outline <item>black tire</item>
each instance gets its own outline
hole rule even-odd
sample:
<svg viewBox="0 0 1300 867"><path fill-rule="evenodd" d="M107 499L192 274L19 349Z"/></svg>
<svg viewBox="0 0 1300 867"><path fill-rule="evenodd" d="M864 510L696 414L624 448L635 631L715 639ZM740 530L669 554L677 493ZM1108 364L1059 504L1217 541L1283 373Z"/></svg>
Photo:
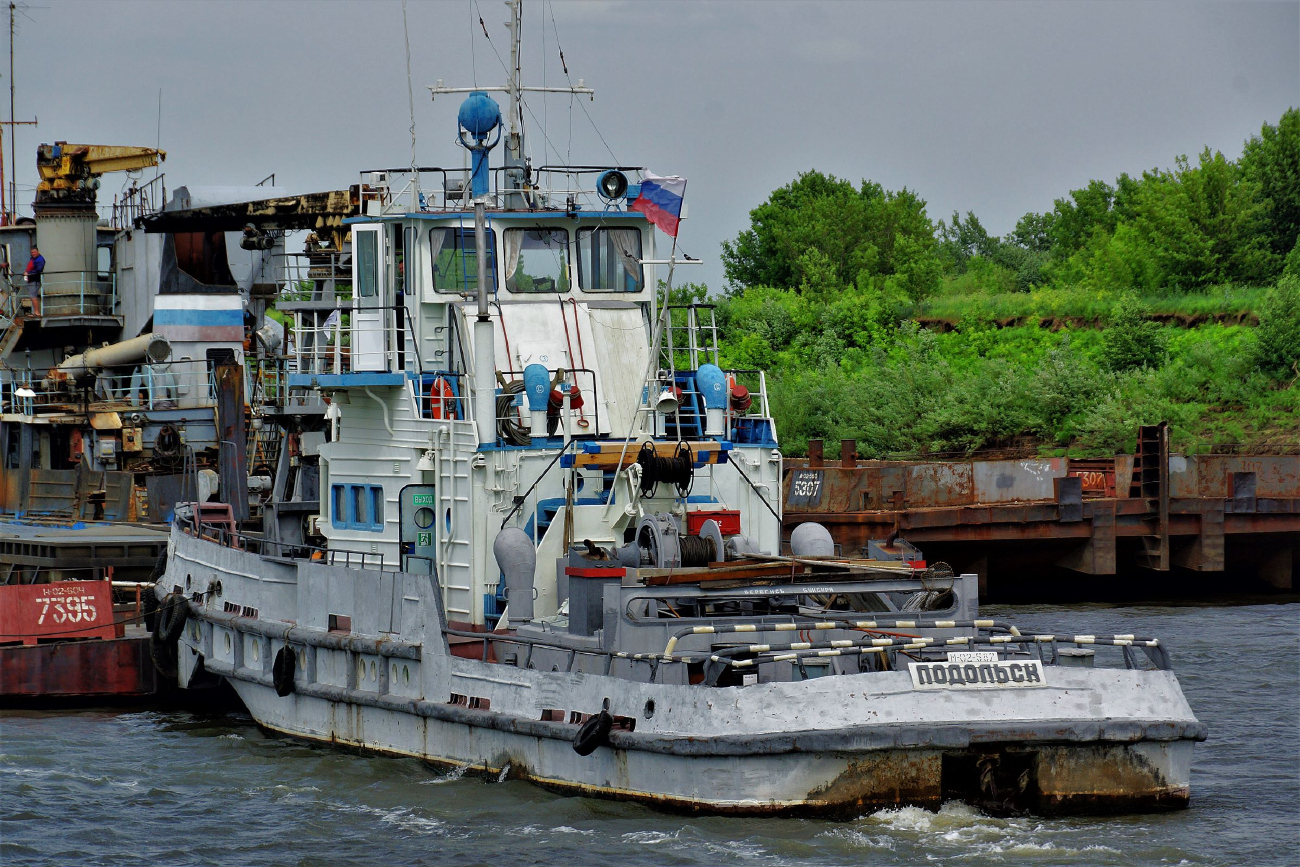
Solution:
<svg viewBox="0 0 1300 867"><path fill-rule="evenodd" d="M573 748L580 756L587 756L594 752L598 747L606 744L613 724L613 718L605 709L596 715L589 718L579 729L574 739Z"/></svg>
<svg viewBox="0 0 1300 867"><path fill-rule="evenodd" d="M147 629L151 632L155 632L158 627L158 615L159 602L156 593L156 587L149 587L144 595L143 604L143 618ZM167 564L167 549L165 545L159 553L154 566L149 576L148 580L156 585L161 579L165 573Z"/></svg>
<svg viewBox="0 0 1300 867"><path fill-rule="evenodd" d="M293 693L296 687L295 680L295 669L297 662L296 652L286 644L278 651L273 664L273 685L278 696L285 697Z"/></svg>
<svg viewBox="0 0 1300 867"><path fill-rule="evenodd" d="M143 621L148 631L152 633L157 631L159 602L156 596L153 588L147 588L142 595L142 609Z"/></svg>
<svg viewBox="0 0 1300 867"><path fill-rule="evenodd" d="M149 576L149 580L156 583L166 573L167 559L167 548L164 546L160 551L156 559L155 564Z"/></svg>
<svg viewBox="0 0 1300 867"><path fill-rule="evenodd" d="M158 631L165 642L175 642L180 636L188 616L188 603L183 594L177 593L169 593L163 601L159 611L158 626Z"/></svg>
<svg viewBox="0 0 1300 867"><path fill-rule="evenodd" d="M176 641L165 641L159 631L154 631L150 637L150 656L159 675L165 680L174 685L178 675L178 645Z"/></svg>

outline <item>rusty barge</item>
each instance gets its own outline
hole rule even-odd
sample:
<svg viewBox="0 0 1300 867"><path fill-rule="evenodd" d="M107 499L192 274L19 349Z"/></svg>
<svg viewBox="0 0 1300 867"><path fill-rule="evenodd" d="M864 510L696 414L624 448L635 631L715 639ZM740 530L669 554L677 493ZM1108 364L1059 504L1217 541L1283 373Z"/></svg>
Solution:
<svg viewBox="0 0 1300 867"><path fill-rule="evenodd" d="M1167 428L1155 425L1141 428L1136 454L1099 459L1043 458L902 462L858 460L853 440L842 441L839 460L827 460L822 441L811 441L806 460L787 459L783 482L786 532L811 519L825 524L844 553L864 551L869 540L899 536L959 569L979 575L981 598L1099 601L1109 594L1190 597L1226 593L1294 593L1300 564L1300 455L1175 454L1169 451Z"/></svg>

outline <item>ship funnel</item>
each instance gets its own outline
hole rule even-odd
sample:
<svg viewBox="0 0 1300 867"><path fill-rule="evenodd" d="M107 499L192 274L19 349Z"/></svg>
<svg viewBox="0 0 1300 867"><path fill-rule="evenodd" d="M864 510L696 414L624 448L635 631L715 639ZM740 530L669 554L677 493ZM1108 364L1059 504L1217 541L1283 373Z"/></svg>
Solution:
<svg viewBox="0 0 1300 867"><path fill-rule="evenodd" d="M834 543L830 532L821 524L814 522L806 522L795 528L790 537L790 546L792 554L797 557L827 557L834 556Z"/></svg>
<svg viewBox="0 0 1300 867"><path fill-rule="evenodd" d="M534 577L536 565L536 549L529 535L517 527L508 527L499 532L493 544L494 556L504 578L508 607L508 619L511 627L533 620L534 602Z"/></svg>

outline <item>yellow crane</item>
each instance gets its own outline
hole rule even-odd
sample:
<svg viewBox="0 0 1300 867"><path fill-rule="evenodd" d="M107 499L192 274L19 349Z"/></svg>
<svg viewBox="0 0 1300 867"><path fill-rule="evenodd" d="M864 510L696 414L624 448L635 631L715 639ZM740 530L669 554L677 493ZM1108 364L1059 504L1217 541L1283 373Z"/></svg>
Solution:
<svg viewBox="0 0 1300 867"><path fill-rule="evenodd" d="M40 178L35 201L36 205L94 206L100 175L111 172L137 170L155 166L165 159L166 151L142 147L75 144L57 142L52 145L42 143L38 148L37 162Z"/></svg>

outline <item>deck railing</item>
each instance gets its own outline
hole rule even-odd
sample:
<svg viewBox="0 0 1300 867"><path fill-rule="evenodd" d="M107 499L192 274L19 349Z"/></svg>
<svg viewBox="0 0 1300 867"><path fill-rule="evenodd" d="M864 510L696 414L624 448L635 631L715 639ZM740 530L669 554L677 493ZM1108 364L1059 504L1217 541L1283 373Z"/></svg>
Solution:
<svg viewBox="0 0 1300 867"><path fill-rule="evenodd" d="M576 165L572 166L544 166L530 169L524 178L522 168L499 166L493 168L488 203L490 209L507 208L572 212L587 210L607 211L611 204L597 192L597 178L606 171L617 170L625 173L631 185L635 185L642 169L638 167ZM361 213L375 215L415 210L422 212L452 212L472 210L469 168L400 167L362 171L360 175ZM513 172L517 188L508 188Z"/></svg>
<svg viewBox="0 0 1300 867"><path fill-rule="evenodd" d="M117 307L116 275L102 275L93 271L45 271L36 292L37 307L28 314L47 320L59 317L93 316L104 317L116 315ZM32 284L14 281L12 294L20 307L30 304Z"/></svg>
<svg viewBox="0 0 1300 867"><path fill-rule="evenodd" d="M337 374L379 372L400 372L419 373L425 369L415 337L414 323L409 309L402 305L355 307L340 305L330 310L297 311L293 333L295 372L305 374Z"/></svg>
<svg viewBox="0 0 1300 867"><path fill-rule="evenodd" d="M44 371L13 370L10 378L0 379L0 411L28 415L34 414L42 407L64 406L88 400L90 407L102 412L112 408L143 411L216 406L216 385L211 364L206 360L138 364L130 372L97 374L84 392L47 378Z"/></svg>

